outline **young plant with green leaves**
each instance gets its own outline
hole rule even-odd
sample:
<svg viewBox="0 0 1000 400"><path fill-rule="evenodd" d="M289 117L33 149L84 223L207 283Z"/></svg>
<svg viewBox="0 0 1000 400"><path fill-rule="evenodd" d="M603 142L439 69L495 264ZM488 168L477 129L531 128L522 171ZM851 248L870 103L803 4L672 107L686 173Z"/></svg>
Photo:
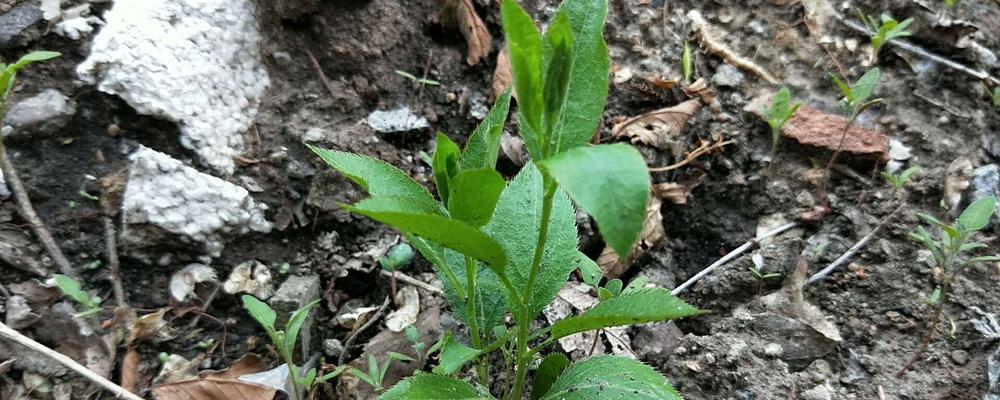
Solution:
<svg viewBox="0 0 1000 400"><path fill-rule="evenodd" d="M921 226L909 234L910 238L923 244L932 255L935 266L940 273L938 285L930 296L931 305L935 307L920 347L908 364L899 373L900 375L916 362L927 348L934 336L949 296L951 286L957 273L974 264L1000 261L1000 257L994 255L980 256L973 256L969 254L975 250L986 248L986 244L971 240L974 233L986 228L995 211L996 201L995 197L984 197L971 203L952 224L948 224L929 214L918 213L919 217L937 231L933 234Z"/></svg>
<svg viewBox="0 0 1000 400"><path fill-rule="evenodd" d="M990 88L984 84L984 87L986 90L988 96L991 100L992 105L995 107L1000 107L1000 86L994 88L990 92Z"/></svg>
<svg viewBox="0 0 1000 400"><path fill-rule="evenodd" d="M825 192L830 176L830 172L844 146L849 130L859 116L870 107L883 101L880 97L870 100L881 72L878 68L873 68L860 77L852 87L831 73L830 78L840 91L842 96L840 103L845 112L848 116L837 147L827 164L824 170L823 180L818 189L817 197L820 201L820 207L827 209Z"/></svg>
<svg viewBox="0 0 1000 400"><path fill-rule="evenodd" d="M83 290L79 282L68 276L59 274L54 274L53 279L56 285L60 290L64 296L68 297L78 303L84 310L75 315L78 317L90 316L101 312L100 306L102 302L101 298L97 296L91 296Z"/></svg>
<svg viewBox="0 0 1000 400"><path fill-rule="evenodd" d="M879 21L870 15L865 14L859 10L858 13L860 19L870 33L871 45L873 51L871 61L873 65L877 62L880 51L884 45L896 39L904 37L911 36L911 33L905 29L913 22L912 18L908 18L900 22L896 20L886 13L882 13Z"/></svg>
<svg viewBox="0 0 1000 400"><path fill-rule="evenodd" d="M425 78L420 78L408 72L401 70L395 70L396 74L412 82L416 85L422 85L439 86L441 82Z"/></svg>
<svg viewBox="0 0 1000 400"><path fill-rule="evenodd" d="M301 308L291 313L283 330L276 329L277 314L269 305L250 295L242 295L241 300L244 307L248 312L265 330L276 350L282 358L288 368L289 378L288 380L292 387L289 396L292 400L301 400L306 398L306 392L312 390L317 385L328 381L340 375L346 370L346 366L337 367L333 371L319 376L317 368L310 368L304 371L294 362L294 354L298 337L312 307L319 303L319 299L312 301Z"/></svg>
<svg viewBox="0 0 1000 400"><path fill-rule="evenodd" d="M374 354L368 354L368 371L364 371L356 368L349 368L348 373L356 377L371 386L376 394L380 394L384 391L383 384L386 375L393 361L398 361L411 362L416 360L409 356L399 353L389 351L383 364L380 367Z"/></svg>
<svg viewBox="0 0 1000 400"><path fill-rule="evenodd" d="M693 64L692 55L689 44L686 40L683 47L682 62L682 69L683 73L684 83L689 84L693 75Z"/></svg>
<svg viewBox="0 0 1000 400"><path fill-rule="evenodd" d="M0 121L5 117L7 101L11 90L12 90L16 76L19 71L32 63L49 60L62 55L58 52L46 51L37 51L26 54L13 64L5 64L0 61ZM3 145L2 137L0 137L0 149Z"/></svg>
<svg viewBox="0 0 1000 400"><path fill-rule="evenodd" d="M771 130L772 139L771 154L772 163L774 163L781 137L781 129L787 122L794 115L801 105L800 103L791 104L791 93L787 87L781 87L775 94L772 100L771 106L765 112L765 118Z"/></svg>
<svg viewBox="0 0 1000 400"><path fill-rule="evenodd" d="M904 170L898 174L895 174L886 170L881 173L884 178L890 183L893 189L891 197L895 199L900 190L904 187L914 174L922 169L918 166L912 166Z"/></svg>
<svg viewBox="0 0 1000 400"><path fill-rule="evenodd" d="M619 357L595 357L573 364L536 360L558 339L572 334L618 326L675 319L698 314L697 310L660 288L639 288L606 298L579 316L569 317L537 331L531 328L545 306L552 301L575 268L591 269L593 262L579 252L574 204L593 217L605 241L621 257L628 257L643 225L650 180L643 157L632 147L624 144L588 145L600 125L607 95L610 63L603 34L607 0L564 0L542 35L531 17L513 0L502 1L501 12L516 90L520 131L532 160L509 183L495 170L503 127L508 113L511 89L502 94L483 122L472 132L464 149L440 133L430 166L440 202L406 173L374 158L308 146L325 162L367 190L370 197L345 209L392 226L407 235L409 243L431 262L443 280L446 297L456 315L468 328L470 346L452 339L443 344L439 364L432 373L418 373L395 386L381 398L491 398L488 379L493 376L488 355L499 350L505 357L506 388L499 395L507 399L521 399L525 388L532 388L532 399L560 399L571 393L577 398L593 399L620 394L642 399L677 399L681 398L661 374L637 361ZM474 364L478 382L467 382L454 377L468 364ZM529 371L537 364L546 368L536 370L533 386L528 384ZM599 281L589 273L583 274L592 282ZM513 326L504 323L509 313Z"/></svg>

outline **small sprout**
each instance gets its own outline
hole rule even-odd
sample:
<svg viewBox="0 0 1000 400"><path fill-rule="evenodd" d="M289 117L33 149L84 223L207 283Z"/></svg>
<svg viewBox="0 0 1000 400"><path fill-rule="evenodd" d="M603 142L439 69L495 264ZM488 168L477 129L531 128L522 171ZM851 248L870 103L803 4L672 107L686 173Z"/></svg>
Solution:
<svg viewBox="0 0 1000 400"><path fill-rule="evenodd" d="M852 123L864 110L873 105L881 102L881 99L868 100L871 96L874 90L876 84L880 76L880 69L874 68L865 73L862 77L857 80L853 86L848 85L834 75L830 74L831 78L835 84L840 90L843 98L841 103L850 115L848 124Z"/></svg>
<svg viewBox="0 0 1000 400"><path fill-rule="evenodd" d="M80 197L90 200L95 201L99 201L100 199L99 197L92 195L84 190L80 190L78 193Z"/></svg>
<svg viewBox="0 0 1000 400"><path fill-rule="evenodd" d="M992 104L995 107L1000 107L1000 86L993 88L992 92L991 93L988 87L986 87L987 93L990 96Z"/></svg>
<svg viewBox="0 0 1000 400"><path fill-rule="evenodd" d="M684 83L690 83L693 74L692 57L690 47L687 41L685 41L684 46L682 58L682 66L684 78Z"/></svg>
<svg viewBox="0 0 1000 400"><path fill-rule="evenodd" d="M765 117L771 130L772 138L772 146L771 153L772 161L775 156L780 139L781 129L785 124L796 112L801 105L800 103L791 104L791 94L787 87L781 87L772 99L772 103L769 109L765 110Z"/></svg>
<svg viewBox="0 0 1000 400"><path fill-rule="evenodd" d="M214 339L209 338L201 341L196 344L195 347L196 348L200 350L207 350L212 347L215 343Z"/></svg>
<svg viewBox="0 0 1000 400"><path fill-rule="evenodd" d="M882 172L882 176L892 185L893 191L893 197L903 188L913 175L922 169L918 166L913 166L896 175L886 170Z"/></svg>
<svg viewBox="0 0 1000 400"><path fill-rule="evenodd" d="M85 265L83 268L86 270L95 270L100 268L103 264L101 260L93 260Z"/></svg>
<svg viewBox="0 0 1000 400"><path fill-rule="evenodd" d="M250 295L243 295L241 299L245 309L265 330L278 352L289 367L289 374L295 379L290 379L293 386L293 392L289 397L294 400L300 400L304 397L302 386L308 389L317 383L315 369L311 368L304 375L300 373L300 369L294 362L294 352L300 331L306 321L311 308L319 303L319 299L312 301L301 308L291 313L283 330L277 330L275 325L277 317L275 312L269 305Z"/></svg>
<svg viewBox="0 0 1000 400"><path fill-rule="evenodd" d="M960 3L960 0L944 0L944 2L947 8L951 9L953 8Z"/></svg>
<svg viewBox="0 0 1000 400"><path fill-rule="evenodd" d="M102 299L96 296L92 297L83 290L79 282L67 276L59 274L54 274L53 278L57 286L64 295L70 298L82 306L85 310L75 316L80 317L89 316L99 312Z"/></svg>
<svg viewBox="0 0 1000 400"><path fill-rule="evenodd" d="M881 14L881 23L877 22L874 17L865 14L859 11L859 17L863 23L871 33L871 45L873 50L872 59L873 64L877 61L878 55L883 46L893 40L912 35L906 29L912 22L912 18L905 19L901 22L896 20L887 14Z"/></svg>
<svg viewBox="0 0 1000 400"><path fill-rule="evenodd" d="M417 84L426 85L436 86L441 85L439 81L423 78L419 78L412 74L408 72L400 70L395 70L396 74L413 82Z"/></svg>
<svg viewBox="0 0 1000 400"><path fill-rule="evenodd" d="M290 269L290 265L288 262L284 262L277 267L277 272L282 275L285 275L289 273Z"/></svg>
<svg viewBox="0 0 1000 400"><path fill-rule="evenodd" d="M169 359L169 354L166 352L160 352L157 357L160 364L166 364Z"/></svg>
<svg viewBox="0 0 1000 400"><path fill-rule="evenodd" d="M390 351L387 354L384 364L380 367L374 355L369 354L368 359L368 371L366 372L356 368L350 368L348 372L372 387L377 394L383 392L383 382L389 368L393 361L398 361L411 362L416 360L404 354Z"/></svg>
<svg viewBox="0 0 1000 400"><path fill-rule="evenodd" d="M379 258L379 263L382 268L390 272L393 272L403 268L410 264L414 254L412 247L405 243L399 243L391 248L386 254L385 256Z"/></svg>

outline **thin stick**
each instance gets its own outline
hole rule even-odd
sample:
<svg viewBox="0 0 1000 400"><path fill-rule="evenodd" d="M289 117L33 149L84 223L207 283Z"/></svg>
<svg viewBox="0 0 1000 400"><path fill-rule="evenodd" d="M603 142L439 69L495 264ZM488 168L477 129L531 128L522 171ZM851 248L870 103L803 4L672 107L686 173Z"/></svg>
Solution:
<svg viewBox="0 0 1000 400"><path fill-rule="evenodd" d="M357 330L350 335L345 342L341 354L339 355L337 365L342 365L349 349L353 344L357 336L371 326L382 317L381 316L387 308L390 303L390 299L387 295L383 303L373 316Z"/></svg>
<svg viewBox="0 0 1000 400"><path fill-rule="evenodd" d="M0 165L8 185L14 194L18 212L29 224L36 236L58 267L62 274L76 278L76 272L55 241L49 230L36 213L31 203L28 195L1 140L0 141Z"/></svg>
<svg viewBox="0 0 1000 400"><path fill-rule="evenodd" d="M105 231L105 249L110 269L110 279L117 305L122 307L127 305L121 280L120 265L120 261L118 256L116 240L116 231L113 220L109 217L105 216L103 220Z"/></svg>
<svg viewBox="0 0 1000 400"><path fill-rule="evenodd" d="M332 84L328 78L323 71L317 59L309 49L304 49L311 63L313 68L317 74L320 80L323 85L334 98L337 98L337 93Z"/></svg>
<svg viewBox="0 0 1000 400"><path fill-rule="evenodd" d="M411 277L403 273L396 273L395 275L396 279L404 283L412 285L432 293L439 294L443 294L442 290L436 287L424 282L417 279ZM391 278L394 274L388 271L382 270L380 272L381 275Z"/></svg>
<svg viewBox="0 0 1000 400"><path fill-rule="evenodd" d="M143 398L126 390L120 386L108 380L72 359L45 346L23 335L0 322L0 336L40 353L56 361L86 378L115 394L117 398L122 398L132 400L143 400Z"/></svg>
<svg viewBox="0 0 1000 400"><path fill-rule="evenodd" d="M706 143L700 146L687 155L684 160L681 161L674 164L662 167L652 167L648 168L648 172L664 172L673 170L679 168L692 162L701 156L715 150L720 149L724 146L734 143L733 139L728 141L719 141L713 144Z"/></svg>
<svg viewBox="0 0 1000 400"><path fill-rule="evenodd" d="M710 273L720 266L725 264L734 259L763 240L777 235L800 225L798 222L790 222L775 228L761 235L750 240L727 254L695 275L673 290L670 294L677 295L682 292L702 278Z"/></svg>
<svg viewBox="0 0 1000 400"><path fill-rule="evenodd" d="M903 204L896 208L887 216L869 233L865 236L838 258L826 267L813 275L807 280L806 284L811 284L823 279L834 270L844 264L856 255L860 250L866 246L869 241L879 234L884 228L903 207Z"/></svg>

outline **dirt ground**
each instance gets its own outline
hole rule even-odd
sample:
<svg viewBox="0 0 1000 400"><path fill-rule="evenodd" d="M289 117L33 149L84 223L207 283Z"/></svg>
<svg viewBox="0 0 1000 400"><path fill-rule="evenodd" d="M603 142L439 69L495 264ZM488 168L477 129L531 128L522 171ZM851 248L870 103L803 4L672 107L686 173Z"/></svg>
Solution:
<svg viewBox="0 0 1000 400"><path fill-rule="evenodd" d="M391 229L337 209L338 203L362 200L364 191L325 167L302 142L379 157L431 187L430 169L420 155L433 152L435 132L442 132L461 145L492 103L497 52L503 45L497 1L471 0L493 38L491 51L480 63L469 65L463 35L443 20L438 1L258 0L256 6L261 35L260 53L270 79L233 175L219 175L199 164L196 155L179 144L177 123L141 114L123 100L80 81L75 68L88 56L95 31L76 40L46 32L25 45L0 49L2 59L11 61L30 48L62 51L63 57L21 72L11 103L53 87L76 101L76 111L61 129L6 141L12 159L37 210L74 266L102 264L80 272L85 288L107 300L97 319L109 333L114 315L101 205L80 195L110 196L98 179L129 169L127 157L140 144L240 186L253 182L252 199L267 206L265 218L274 224L270 233L225 234L222 254L210 258L200 247L168 236L157 242L118 246L127 303L141 315L168 307L169 340L146 340L136 343L138 389L148 389L161 369L160 353L180 355L204 368L225 369L247 352L259 354L273 367L278 362L264 335L233 296L206 282L198 286L195 299L178 303L168 292L170 277L192 262L207 264L225 281L235 266L254 259L270 268L275 287L290 276L318 276L322 303L315 310L309 348L336 360L327 339L346 340L358 326L340 318L359 307L377 307L389 296L390 280L379 274L376 259L400 239ZM973 327L987 313L1000 313L1000 265L976 265L958 275L938 333L921 360L901 377L896 373L916 353L932 310L926 300L937 284L929 256L906 234L920 224L917 211L952 218L972 197L971 168L1000 164L1000 110L991 104L979 79L897 48L885 48L877 62L883 74L874 93L885 100L862 115L856 124L886 135L904 155L891 160L904 168L918 164L922 169L901 196L901 211L851 262L805 290L805 296L839 332L840 340L832 343L806 329L776 330L748 308L760 297L778 290L801 256L814 273L840 256L895 209L890 186L879 176L884 162L844 153L826 194L833 213L777 236L723 266L679 296L709 313L682 322L629 328L631 353L664 373L687 399L1000 399L1000 386L991 391L987 368L999 344ZM690 10L700 11L721 43L775 76L800 102L823 113L840 114L837 89L827 77L831 72L855 80L869 68L868 39L834 16L816 19L801 0L699 1L611 0L606 35L615 72L599 141L613 142L612 127L621 120L688 100L680 83L658 86L650 82L680 79L684 41L693 48L693 79L703 78L715 93L665 149L637 143L651 167L674 164L703 142L732 141L680 168L651 174L654 183L681 182L691 187L685 205L664 201L660 211L665 238L635 259L621 278L647 276L656 284L671 289L757 234L815 209L817 177L833 151L785 139L772 160L768 125L744 107L757 97L778 87L704 49L691 33ZM993 76L1000 76L1000 3L994 0L963 1L951 11L935 0L830 1L837 12L854 22L855 9L915 18L909 43ZM19 256L55 269L10 199L0 201L0 240L22 239ZM361 366L367 354L400 348L406 341L379 322L357 336L345 359ZM421 329L428 340L459 327L440 296L420 289ZM364 120L372 111L404 107L427 119L429 127L393 133L375 132ZM58 389L23 396L27 374L19 366L0 370L0 398L60 398ZM581 250L596 260L604 246L592 222L581 216ZM347 379L318 393L320 398L364 398L372 393ZM0 257L1 284L8 288L38 278ZM427 262L420 257L403 273L438 285ZM767 270L782 276L761 281L748 271L754 254L762 255ZM990 246L982 254L1000 253L997 218L979 238ZM543 26L558 3L523 2ZM519 168L517 147L502 154L499 169L510 178ZM49 387L70 384L86 387L74 374L61 371L45 378ZM38 324L20 330L50 346L63 345ZM122 346L113 356L109 377L118 383L127 350ZM417 85L396 73L397 69L438 81L441 85ZM941 202L958 185L959 207L942 211ZM70 398L111 398L91 387ZM112 4L93 0L92 13L99 16ZM804 349L791 353L787 344L798 340ZM389 380L409 372L397 367ZM517 136L513 117L506 130ZM963 159L969 168L954 172Z"/></svg>

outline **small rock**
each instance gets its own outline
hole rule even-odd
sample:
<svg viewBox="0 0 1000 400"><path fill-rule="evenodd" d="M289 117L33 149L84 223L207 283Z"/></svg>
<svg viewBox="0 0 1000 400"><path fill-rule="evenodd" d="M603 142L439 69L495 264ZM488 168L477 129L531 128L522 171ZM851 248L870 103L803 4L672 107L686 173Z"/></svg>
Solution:
<svg viewBox="0 0 1000 400"><path fill-rule="evenodd" d="M205 265L195 263L189 265L173 274L168 285L171 296L178 302L183 302L194 295L194 291L196 284L203 282L215 282L217 278L216 272L211 268Z"/></svg>
<svg viewBox="0 0 1000 400"><path fill-rule="evenodd" d="M955 350L950 353L951 358L954 362L959 365L965 365L969 360L969 355L966 351L962 350Z"/></svg>
<svg viewBox="0 0 1000 400"><path fill-rule="evenodd" d="M828 384L822 384L806 391L802 393L799 398L802 400L833 400L832 390Z"/></svg>
<svg viewBox="0 0 1000 400"><path fill-rule="evenodd" d="M723 63L717 69L711 80L715 85L723 87L736 87L740 85L745 78L745 76L742 71L729 64Z"/></svg>
<svg viewBox="0 0 1000 400"><path fill-rule="evenodd" d="M677 351L680 338L683 337L683 332L672 322L664 322L666 323L646 324L637 326L635 336L632 341L639 357L643 359L649 359L654 356L664 356Z"/></svg>
<svg viewBox="0 0 1000 400"><path fill-rule="evenodd" d="M274 292L271 270L264 264L256 260L252 260L237 265L232 271L227 279L223 284L223 289L227 294L247 293L262 300L266 300L272 296Z"/></svg>
<svg viewBox="0 0 1000 400"><path fill-rule="evenodd" d="M28 302L23 296L15 295L8 298L6 304L6 317L5 324L14 329L23 329L28 327L40 317L32 311Z"/></svg>
<svg viewBox="0 0 1000 400"><path fill-rule="evenodd" d="M331 338L332 339L325 339L323 343L323 350L325 355L332 358L336 359L344 351L344 347L340 340L335 339Z"/></svg>
<svg viewBox="0 0 1000 400"><path fill-rule="evenodd" d="M289 315L296 310L319 298L321 293L320 280L317 275L307 275L305 276L292 276L282 283L279 289L269 301L270 306L278 313L278 326L286 323ZM315 312L311 312L303 325L300 333L303 358L307 359L310 355L309 346L311 342L311 328Z"/></svg>
<svg viewBox="0 0 1000 400"><path fill-rule="evenodd" d="M367 125L376 131L383 133L404 132L413 130L422 129L429 127L429 122L425 117L415 114L407 107L402 107L397 109L388 111L377 110L372 112L366 119Z"/></svg>
<svg viewBox="0 0 1000 400"><path fill-rule="evenodd" d="M770 357L780 357L783 353L783 349L781 345L776 343L768 343L764 349L764 354Z"/></svg>
<svg viewBox="0 0 1000 400"><path fill-rule="evenodd" d="M27 135L28 131L49 132L60 129L67 124L76 111L76 102L54 89L47 89L34 96L22 100L11 106L5 117L3 123L12 127L10 135Z"/></svg>
<svg viewBox="0 0 1000 400"><path fill-rule="evenodd" d="M0 171L0 200L4 200L10 197L11 193L8 188L5 181L4 176L2 171Z"/></svg>
<svg viewBox="0 0 1000 400"><path fill-rule="evenodd" d="M992 196L1000 198L1000 164L988 164L975 169L973 173L973 178L970 185L971 197L970 201L974 201L985 197ZM1000 210L997 210L997 216L1000 217ZM993 221L997 220L994 217Z"/></svg>
<svg viewBox="0 0 1000 400"><path fill-rule="evenodd" d="M21 4L0 16L0 49L8 49L27 46L42 35L45 27L44 13L36 3L32 2L22 2Z"/></svg>

